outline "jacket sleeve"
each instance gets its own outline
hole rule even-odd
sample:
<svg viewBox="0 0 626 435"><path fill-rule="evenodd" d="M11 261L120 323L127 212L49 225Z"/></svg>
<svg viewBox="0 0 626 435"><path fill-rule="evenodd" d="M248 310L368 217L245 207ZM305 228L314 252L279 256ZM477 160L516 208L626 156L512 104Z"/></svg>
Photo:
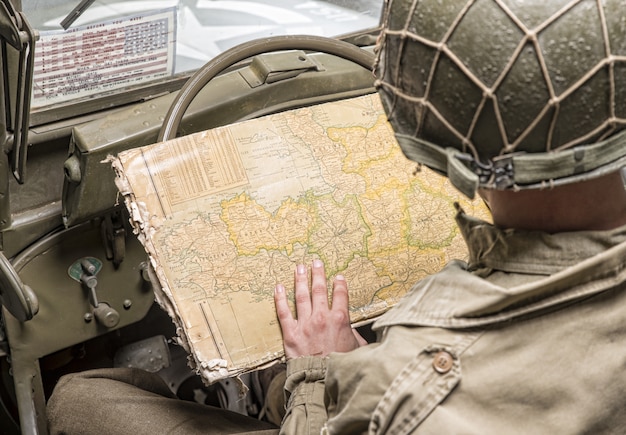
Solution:
<svg viewBox="0 0 626 435"><path fill-rule="evenodd" d="M296 434L300 435L319 434L327 419L327 413L324 401L327 358L307 356L289 360L287 364L287 376L285 384L286 404L286 413L281 426L280 434L291 435Z"/></svg>

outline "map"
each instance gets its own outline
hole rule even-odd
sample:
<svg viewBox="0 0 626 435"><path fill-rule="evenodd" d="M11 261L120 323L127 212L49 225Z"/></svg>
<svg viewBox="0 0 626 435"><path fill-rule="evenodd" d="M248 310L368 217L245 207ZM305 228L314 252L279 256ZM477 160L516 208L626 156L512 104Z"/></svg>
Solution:
<svg viewBox="0 0 626 435"><path fill-rule="evenodd" d="M113 162L117 175L116 181L130 212L132 223L149 256L162 288L155 297L178 325L179 339L193 357L195 368L209 383L272 364L283 357L282 337L273 302L275 284L283 283L291 295L294 270L298 263L310 265L313 258L323 259L330 282L335 274L344 274L349 285L351 318L354 325L373 319L392 307L418 280L441 269L452 258L466 258L467 250L454 221L454 203L458 201L467 213L487 219L487 211L482 202L465 200L443 177L406 159L396 142L377 95L373 94L279 113L123 152Z"/></svg>

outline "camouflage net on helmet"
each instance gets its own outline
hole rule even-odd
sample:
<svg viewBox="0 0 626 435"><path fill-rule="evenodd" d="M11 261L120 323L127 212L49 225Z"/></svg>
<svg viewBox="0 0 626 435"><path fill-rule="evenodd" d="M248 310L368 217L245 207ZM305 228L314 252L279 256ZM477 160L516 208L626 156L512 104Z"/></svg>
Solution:
<svg viewBox="0 0 626 435"><path fill-rule="evenodd" d="M555 154L587 144L603 141L626 127L626 3L622 0L410 0L388 0L376 68L378 87L390 121L398 135L442 148L452 148L468 154L478 167L500 157L519 153L544 153ZM626 144L612 144L612 160L626 155ZM588 172L593 165L588 157L574 172ZM406 154L411 158L410 144L401 143ZM556 177L547 173L544 179Z"/></svg>

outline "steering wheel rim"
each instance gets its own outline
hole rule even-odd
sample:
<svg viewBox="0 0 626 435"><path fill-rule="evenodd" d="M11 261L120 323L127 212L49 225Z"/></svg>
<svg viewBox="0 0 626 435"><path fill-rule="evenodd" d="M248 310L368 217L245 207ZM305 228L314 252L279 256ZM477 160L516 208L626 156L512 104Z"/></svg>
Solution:
<svg viewBox="0 0 626 435"><path fill-rule="evenodd" d="M157 142L173 139L176 135L184 114L195 97L212 79L231 66L241 61L260 54L286 50L304 50L321 52L337 56L353 62L368 70L372 70L375 58L374 54L344 41L325 37L308 35L288 35L256 39L236 46L220 54L208 62L191 76L180 90L175 99L169 108L159 132Z"/></svg>

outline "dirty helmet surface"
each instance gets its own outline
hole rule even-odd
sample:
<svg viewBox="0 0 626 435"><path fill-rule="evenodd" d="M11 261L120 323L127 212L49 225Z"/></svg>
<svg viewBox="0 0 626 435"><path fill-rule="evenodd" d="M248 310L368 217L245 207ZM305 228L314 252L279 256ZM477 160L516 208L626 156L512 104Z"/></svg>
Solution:
<svg viewBox="0 0 626 435"><path fill-rule="evenodd" d="M448 176L453 184L467 196L473 197L477 188L500 189L542 188L589 179L626 166L626 4L623 0L497 0L387 0L375 71L378 91L399 143L407 157Z"/></svg>

